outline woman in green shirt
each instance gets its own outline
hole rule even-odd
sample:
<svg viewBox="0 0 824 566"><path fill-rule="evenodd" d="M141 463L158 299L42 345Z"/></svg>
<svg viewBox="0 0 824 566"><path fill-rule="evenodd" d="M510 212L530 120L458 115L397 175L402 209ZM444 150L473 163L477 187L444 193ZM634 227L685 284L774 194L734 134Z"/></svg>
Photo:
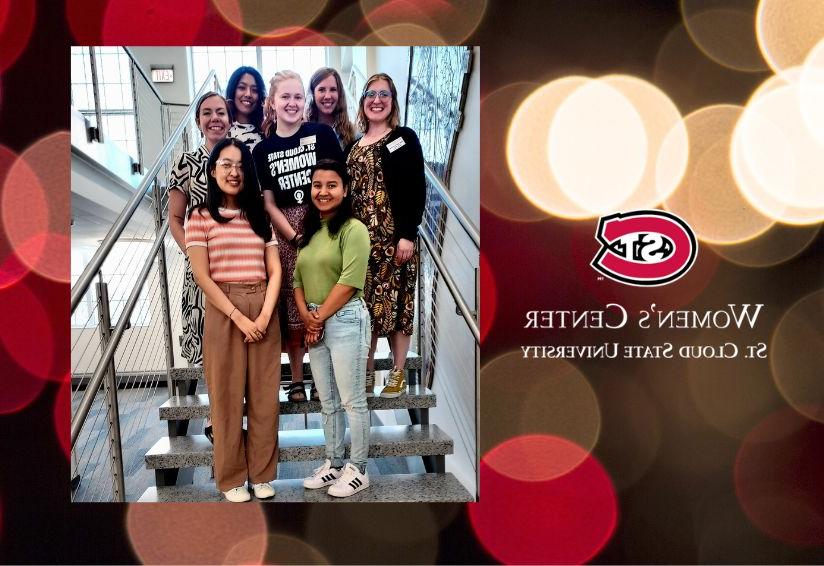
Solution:
<svg viewBox="0 0 824 566"><path fill-rule="evenodd" d="M369 439L369 419L365 388L365 371L370 339L370 321L363 297L370 243L367 227L352 216L347 173L344 164L333 160L319 160L312 170L311 196L305 222L305 228L294 272L294 287L297 306L306 328L306 339L315 386L319 394L326 447L326 461L303 481L306 488L315 489L330 486L328 492L332 496L347 497L368 487L369 479L366 470ZM349 420L351 441L350 462L343 465L345 425L344 410Z"/></svg>

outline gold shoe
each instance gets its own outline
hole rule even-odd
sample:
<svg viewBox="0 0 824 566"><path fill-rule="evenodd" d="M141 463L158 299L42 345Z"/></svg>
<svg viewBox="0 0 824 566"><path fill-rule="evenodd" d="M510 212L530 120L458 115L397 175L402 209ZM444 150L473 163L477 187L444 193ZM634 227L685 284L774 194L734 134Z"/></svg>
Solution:
<svg viewBox="0 0 824 566"><path fill-rule="evenodd" d="M366 395L368 397L374 397L375 372L374 370L373 370L366 370L366 379L365 383Z"/></svg>
<svg viewBox="0 0 824 566"><path fill-rule="evenodd" d="M395 398L400 396L406 394L406 384L404 376L404 370L395 368L393 368L387 380L387 384L383 389L380 396L384 398Z"/></svg>

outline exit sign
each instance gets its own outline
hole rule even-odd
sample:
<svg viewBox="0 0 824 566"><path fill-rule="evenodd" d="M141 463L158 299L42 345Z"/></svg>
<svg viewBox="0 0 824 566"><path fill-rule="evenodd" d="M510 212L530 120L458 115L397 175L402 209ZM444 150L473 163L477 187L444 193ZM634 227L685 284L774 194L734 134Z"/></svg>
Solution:
<svg viewBox="0 0 824 566"><path fill-rule="evenodd" d="M151 68L152 81L156 83L169 83L174 82L174 72L173 68Z"/></svg>

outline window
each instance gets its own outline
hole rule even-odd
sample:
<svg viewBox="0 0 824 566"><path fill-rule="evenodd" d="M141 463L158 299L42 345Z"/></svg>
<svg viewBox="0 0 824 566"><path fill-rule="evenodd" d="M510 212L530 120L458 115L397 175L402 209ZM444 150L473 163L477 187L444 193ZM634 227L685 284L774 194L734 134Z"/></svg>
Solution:
<svg viewBox="0 0 824 566"><path fill-rule="evenodd" d="M87 118L92 126L97 125L94 94L95 86L92 76L92 56L96 70L97 94L100 106L101 122L100 126L103 136L103 141L116 144L136 161L140 161L137 145L133 91L131 72L131 60L121 47L71 47L71 61L72 105Z"/></svg>
<svg viewBox="0 0 824 566"><path fill-rule="evenodd" d="M326 47L192 47L193 85L195 93L202 86L210 70L214 69L221 88L225 90L229 77L234 70L241 66L251 66L260 70L268 89L269 81L276 71L288 69L296 71L303 79L304 85L308 87L310 76L320 67L327 66Z"/></svg>

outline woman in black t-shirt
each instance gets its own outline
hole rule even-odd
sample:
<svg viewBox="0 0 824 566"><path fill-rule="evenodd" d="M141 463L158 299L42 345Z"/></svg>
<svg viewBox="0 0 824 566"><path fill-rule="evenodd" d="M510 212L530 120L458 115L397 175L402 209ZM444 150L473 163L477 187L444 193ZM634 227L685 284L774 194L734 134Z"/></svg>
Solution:
<svg viewBox="0 0 824 566"><path fill-rule="evenodd" d="M306 394L303 382L303 359L305 351L303 343L304 327L295 303L292 281L299 238L303 231L303 224L311 191L311 167L321 159L343 160L343 155L333 130L324 124L303 123L305 100L303 82L298 74L289 70L276 73L270 82L270 92L264 104L263 130L265 139L256 146L253 154L267 212L272 220L278 240L283 276L280 305L282 319L288 326L286 349L289 355L292 379L289 395L291 401L306 401Z"/></svg>

